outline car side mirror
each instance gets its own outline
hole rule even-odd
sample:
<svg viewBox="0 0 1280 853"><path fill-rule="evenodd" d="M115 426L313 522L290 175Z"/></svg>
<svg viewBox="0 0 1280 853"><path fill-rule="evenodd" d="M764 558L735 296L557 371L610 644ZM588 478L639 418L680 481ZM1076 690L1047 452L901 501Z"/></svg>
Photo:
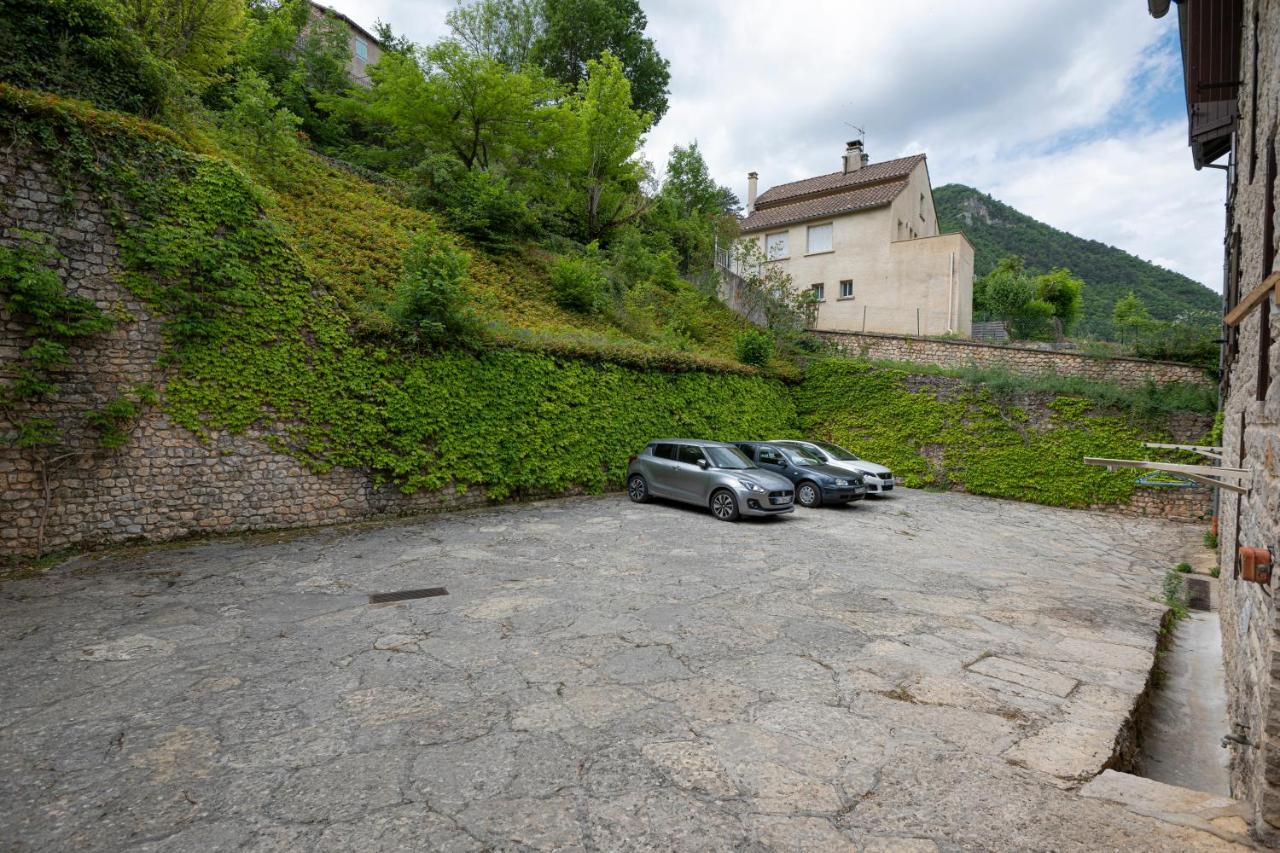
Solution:
<svg viewBox="0 0 1280 853"><path fill-rule="evenodd" d="M699 459L697 462L698 467L704 470L708 468L710 463L705 459Z"/></svg>

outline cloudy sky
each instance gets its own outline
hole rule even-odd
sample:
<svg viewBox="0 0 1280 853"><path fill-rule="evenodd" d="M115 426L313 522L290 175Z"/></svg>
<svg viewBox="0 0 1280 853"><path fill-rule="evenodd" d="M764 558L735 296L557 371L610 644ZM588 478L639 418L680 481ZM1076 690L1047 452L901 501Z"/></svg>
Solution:
<svg viewBox="0 0 1280 853"><path fill-rule="evenodd" d="M934 186L955 182L971 185L1055 227L1118 246L1220 290L1224 177L1220 170L1194 171L1188 150L1174 15L1154 21L1141 0L1073 0L1067 4L1027 0L985 0L980 4L931 0L640 0L649 17L649 32L671 64L670 110L646 142L646 156L661 170L672 145L697 140L715 177L745 199L745 174L757 170L762 190L774 184L837 170L851 124L865 128L868 153L873 161L924 151ZM428 43L448 34L443 19L454 0L330 0L331 5L368 27L380 18L418 42Z"/></svg>

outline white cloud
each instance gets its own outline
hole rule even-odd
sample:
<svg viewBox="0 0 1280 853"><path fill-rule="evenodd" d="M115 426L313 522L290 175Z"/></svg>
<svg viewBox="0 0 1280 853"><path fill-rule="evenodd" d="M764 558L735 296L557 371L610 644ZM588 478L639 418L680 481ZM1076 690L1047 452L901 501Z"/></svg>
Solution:
<svg viewBox="0 0 1280 853"><path fill-rule="evenodd" d="M670 112L650 134L645 154L660 169L672 145L697 140L717 180L744 194L746 171L760 171L762 187L837 169L844 141L856 135L845 122L863 125L873 160L924 150L935 185L954 181L975 186L1057 227L1113 244L1184 273L1215 288L1220 288L1222 180L1219 172L1195 173L1185 146L1185 131L1168 114L1181 68L1169 37L1172 19L1153 20L1140 2L1077 0L1067 3L990 0L977 4L938 0L796 0L644 0L651 35L672 66ZM333 5L368 26L379 16L415 40L428 42L445 34L443 18L452 0L336 0Z"/></svg>

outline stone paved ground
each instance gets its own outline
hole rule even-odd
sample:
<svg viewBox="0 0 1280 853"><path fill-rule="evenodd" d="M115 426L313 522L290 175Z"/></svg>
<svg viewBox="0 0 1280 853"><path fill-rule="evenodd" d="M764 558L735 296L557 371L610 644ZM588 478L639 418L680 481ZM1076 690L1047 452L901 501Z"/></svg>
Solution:
<svg viewBox="0 0 1280 853"><path fill-rule="evenodd" d="M367 528L215 542L74 561L43 576L0 586L0 850L435 850L538 849L650 850L1219 849L1221 840L1078 795L1079 782L1100 771L1152 663L1161 575L1199 531L1166 524L953 495L900 491L889 499L730 526L676 505L633 506L618 496L546 502ZM447 586L448 596L370 607L368 592Z"/></svg>

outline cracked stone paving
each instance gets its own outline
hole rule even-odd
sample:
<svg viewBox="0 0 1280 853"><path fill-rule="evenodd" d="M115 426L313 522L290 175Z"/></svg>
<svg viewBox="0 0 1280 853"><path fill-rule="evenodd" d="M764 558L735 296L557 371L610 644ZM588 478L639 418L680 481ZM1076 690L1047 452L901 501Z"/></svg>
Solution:
<svg viewBox="0 0 1280 853"><path fill-rule="evenodd" d="M632 505L620 496L558 500L367 526L230 539L77 558L39 576L0 585L0 851L415 850L1217 850L1231 845L1210 833L1135 814L1120 803L1082 796L1078 788L1105 768L1150 670L1163 606L1155 603L1162 576L1201 531L1186 526L949 494L901 491L886 499L736 525L678 505ZM439 586L448 595L371 606L369 594Z"/></svg>

